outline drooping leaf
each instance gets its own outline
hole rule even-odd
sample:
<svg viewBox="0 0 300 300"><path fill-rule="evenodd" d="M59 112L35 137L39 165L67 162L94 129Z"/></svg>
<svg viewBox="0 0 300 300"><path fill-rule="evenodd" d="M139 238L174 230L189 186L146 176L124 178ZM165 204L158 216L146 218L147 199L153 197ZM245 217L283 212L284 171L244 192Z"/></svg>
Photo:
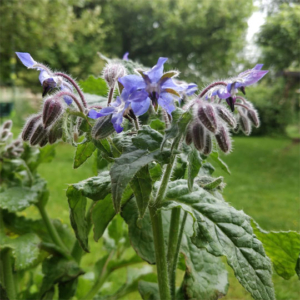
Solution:
<svg viewBox="0 0 300 300"><path fill-rule="evenodd" d="M213 151L209 156L213 161L217 163L220 168L225 172L230 175L231 173L228 166L227 165L219 156L219 153L215 151Z"/></svg>
<svg viewBox="0 0 300 300"><path fill-rule="evenodd" d="M89 252L88 243L88 226L85 214L86 212L86 206L87 202L86 197L83 196L81 191L75 188L74 186L70 185L67 190L66 194L67 196L70 209L70 218L71 224L74 230L76 237L84 251Z"/></svg>
<svg viewBox="0 0 300 300"><path fill-rule="evenodd" d="M37 191L27 187L23 187L17 186L15 187L11 187L0 193L0 197L1 199L0 204L0 208L5 209L6 209L10 212L14 212L21 211L28 207L29 206L38 202L38 193Z"/></svg>
<svg viewBox="0 0 300 300"><path fill-rule="evenodd" d="M42 270L44 276L40 290L40 297L43 298L46 293L52 289L56 283L68 285L68 287L74 290L68 291L68 294L75 290L72 286L76 282L70 283L71 281L76 279L79 275L83 274L83 272L74 260L68 260L64 258L56 256L52 256L50 259L46 259L43 263ZM67 291L65 291L63 285L60 288L60 293L67 293ZM68 281L71 285L71 287L68 283Z"/></svg>
<svg viewBox="0 0 300 300"><path fill-rule="evenodd" d="M272 272L271 263L264 251L262 243L254 236L250 222L250 218L241 211L238 211L225 202L218 199L206 191L199 187L194 186L194 191L190 193L187 184L186 180L179 180L170 183L166 198L171 200L164 203L163 208L168 209L175 207L180 207L189 213L193 218L195 223L193 241L196 246L201 248L205 247L209 253L215 256L226 256L228 264L233 268L236 277L246 290L250 292L253 298L257 300L271 300L275 299L274 291L272 281Z"/></svg>
<svg viewBox="0 0 300 300"><path fill-rule="evenodd" d="M73 168L75 169L82 165L88 158L92 155L96 148L93 142L86 140L85 142L78 144L76 150L74 160Z"/></svg>
<svg viewBox="0 0 300 300"><path fill-rule="evenodd" d="M135 196L137 204L139 211L139 218L143 218L144 215L149 203L150 197L152 190L152 181L150 176L149 171L148 165L145 166L139 170L132 180L130 184L131 187Z"/></svg>
<svg viewBox="0 0 300 300"><path fill-rule="evenodd" d="M140 281L138 285L138 289L141 296L143 300L160 300L160 297L158 285L157 283L144 281Z"/></svg>
<svg viewBox="0 0 300 300"><path fill-rule="evenodd" d="M213 190L221 186L222 188L222 184L224 179L222 176L216 178L208 176L202 176L197 179L197 184L207 190Z"/></svg>
<svg viewBox="0 0 300 300"><path fill-rule="evenodd" d="M87 93L102 96L107 96L107 85L104 79L99 77L100 78L96 78L92 75L91 75L85 80L80 80L79 83L84 93Z"/></svg>
<svg viewBox="0 0 300 300"><path fill-rule="evenodd" d="M30 267L35 264L38 258L40 251L38 246L40 242L39 238L36 234L32 233L28 233L23 235L16 238L10 238L6 236L1 234L1 244L0 246L2 249L6 247L12 248L12 252L14 259L15 257L15 262L14 266L15 270L23 270Z"/></svg>
<svg viewBox="0 0 300 300"><path fill-rule="evenodd" d="M277 274L287 280L291 278L295 273L295 268L300 251L300 234L296 232L292 231L268 232L261 229L256 223L252 222L252 226L255 234L259 240L263 243L264 248L268 256L271 260L273 264L275 270Z"/></svg>
<svg viewBox="0 0 300 300"><path fill-rule="evenodd" d="M195 177L198 175L200 168L202 164L202 160L200 156L198 151L193 147L188 156L188 186L190 190L191 191L193 187Z"/></svg>

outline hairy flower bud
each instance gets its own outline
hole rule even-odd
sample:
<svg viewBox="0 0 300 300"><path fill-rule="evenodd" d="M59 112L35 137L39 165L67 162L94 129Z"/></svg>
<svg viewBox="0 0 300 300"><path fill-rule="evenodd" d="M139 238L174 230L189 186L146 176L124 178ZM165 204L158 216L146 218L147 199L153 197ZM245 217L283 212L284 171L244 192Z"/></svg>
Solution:
<svg viewBox="0 0 300 300"><path fill-rule="evenodd" d="M249 119L256 128L258 128L260 126L260 122L257 110L253 109L249 109L247 113L247 115Z"/></svg>
<svg viewBox="0 0 300 300"><path fill-rule="evenodd" d="M239 121L240 127L244 134L248 136L249 135L250 135L252 129L250 121L246 114L244 113L242 109L239 109L238 111L240 116Z"/></svg>
<svg viewBox="0 0 300 300"><path fill-rule="evenodd" d="M118 79L126 75L126 71L125 67L121 64L120 64L114 63L116 64L107 64L103 71L103 76L107 84L110 88L114 87L115 84Z"/></svg>
<svg viewBox="0 0 300 300"><path fill-rule="evenodd" d="M219 130L219 131L215 136L215 137L220 148L224 153L228 153L230 152L232 148L232 144L228 129L227 128L224 124L221 124Z"/></svg>
<svg viewBox="0 0 300 300"><path fill-rule="evenodd" d="M23 128L21 136L24 141L28 141L30 138L33 132L36 127L40 122L39 122L41 118L41 115L33 115L28 119Z"/></svg>
<svg viewBox="0 0 300 300"><path fill-rule="evenodd" d="M55 126L57 125L53 126L49 132L48 136L48 140L50 144L54 144L54 143L62 138L63 132L62 127L60 126Z"/></svg>
<svg viewBox="0 0 300 300"><path fill-rule="evenodd" d="M12 122L11 120L8 120L4 122L2 128L4 131L5 129L10 131L13 123Z"/></svg>
<svg viewBox="0 0 300 300"><path fill-rule="evenodd" d="M208 156L212 151L213 145L211 135L212 134L208 133L206 135L205 142L205 146L203 150L203 154Z"/></svg>
<svg viewBox="0 0 300 300"><path fill-rule="evenodd" d="M228 109L221 105L217 105L216 108L218 114L231 128L235 128L237 124L236 119L235 120L234 116Z"/></svg>
<svg viewBox="0 0 300 300"><path fill-rule="evenodd" d="M112 115L107 115L109 116L106 116L98 118L95 124L92 129L91 134L94 139L103 139L105 138L114 132L115 130L111 121Z"/></svg>
<svg viewBox="0 0 300 300"><path fill-rule="evenodd" d="M0 131L0 141L5 141L7 140L9 136L10 130L6 129L2 130L4 131Z"/></svg>
<svg viewBox="0 0 300 300"><path fill-rule="evenodd" d="M46 146L48 142L48 135L46 135L48 134L44 135L42 139L39 143L39 146L42 147Z"/></svg>
<svg viewBox="0 0 300 300"><path fill-rule="evenodd" d="M39 123L35 128L32 133L31 137L30 138L30 145L33 146L34 146L41 142L47 133L47 132L44 127L42 123L43 122L39 122Z"/></svg>
<svg viewBox="0 0 300 300"><path fill-rule="evenodd" d="M198 117L204 126L210 131L214 133L216 133L218 130L217 117L214 107L210 104L208 103L204 103L199 107L198 112Z"/></svg>
<svg viewBox="0 0 300 300"><path fill-rule="evenodd" d="M14 146L18 148L23 147L22 141L19 139L18 139L14 141L13 144Z"/></svg>
<svg viewBox="0 0 300 300"><path fill-rule="evenodd" d="M196 123L193 125L192 132L192 136L193 142L195 146L195 147L198 151L202 151L204 149L205 145L206 134L205 129L200 123Z"/></svg>
<svg viewBox="0 0 300 300"><path fill-rule="evenodd" d="M192 132L190 128L188 128L186 134L185 140L187 145L190 145L191 144L193 139L192 138Z"/></svg>
<svg viewBox="0 0 300 300"><path fill-rule="evenodd" d="M43 123L45 128L49 127L51 125L62 115L63 111L63 107L59 99L53 98L49 98L44 102L43 113Z"/></svg>

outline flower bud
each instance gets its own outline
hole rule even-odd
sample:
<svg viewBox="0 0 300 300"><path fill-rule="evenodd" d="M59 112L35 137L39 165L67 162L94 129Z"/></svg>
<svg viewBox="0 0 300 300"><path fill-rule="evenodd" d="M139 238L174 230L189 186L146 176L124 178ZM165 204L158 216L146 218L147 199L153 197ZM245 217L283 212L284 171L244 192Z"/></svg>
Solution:
<svg viewBox="0 0 300 300"><path fill-rule="evenodd" d="M198 117L204 126L210 131L214 133L216 133L218 129L217 120L217 115L216 115L214 107L210 104L208 103L204 103L199 107L198 112Z"/></svg>
<svg viewBox="0 0 300 300"><path fill-rule="evenodd" d="M18 148L23 147L22 141L19 139L18 139L14 141L13 144L14 146Z"/></svg>
<svg viewBox="0 0 300 300"><path fill-rule="evenodd" d="M51 125L56 122L56 120L60 117L63 112L63 107L59 99L55 98L49 98L44 102L43 113L43 122L45 129Z"/></svg>
<svg viewBox="0 0 300 300"><path fill-rule="evenodd" d="M10 130L6 129L2 130L4 131L0 131L0 141L5 141L7 140L9 136Z"/></svg>
<svg viewBox="0 0 300 300"><path fill-rule="evenodd" d="M12 123L13 124L11 120L8 120L4 122L2 127L4 131L6 129L10 131L12 127Z"/></svg>
<svg viewBox="0 0 300 300"><path fill-rule="evenodd" d="M231 128L235 128L237 124L236 119L235 120L234 116L228 109L221 105L217 105L216 108L218 114Z"/></svg>
<svg viewBox="0 0 300 300"><path fill-rule="evenodd" d="M39 146L42 147L46 146L48 142L48 135L46 135L48 134L44 135L42 139L39 143Z"/></svg>
<svg viewBox="0 0 300 300"><path fill-rule="evenodd" d="M243 109L239 109L238 111L240 116L239 121L240 127L244 134L248 136L249 135L250 135L252 129L250 121L247 116L242 110Z"/></svg>
<svg viewBox="0 0 300 300"><path fill-rule="evenodd" d="M195 146L195 147L198 151L202 151L204 149L205 145L205 141L206 135L205 129L200 123L196 123L193 125L192 132L192 136L193 142Z"/></svg>
<svg viewBox="0 0 300 300"><path fill-rule="evenodd" d="M220 124L219 132L215 135L215 137L220 148L224 153L228 153L231 151L232 147L231 139L227 128L224 124Z"/></svg>
<svg viewBox="0 0 300 300"><path fill-rule="evenodd" d="M188 128L186 134L185 140L187 145L190 145L192 142L192 132L190 128Z"/></svg>
<svg viewBox="0 0 300 300"><path fill-rule="evenodd" d="M206 135L205 142L205 146L203 150L203 154L207 156L212 152L213 145L211 136L208 132Z"/></svg>
<svg viewBox="0 0 300 300"><path fill-rule="evenodd" d="M111 121L112 115L107 115L109 116L106 116L98 118L95 124L92 129L91 134L93 139L103 139L105 138L114 132L115 130Z"/></svg>
<svg viewBox="0 0 300 300"><path fill-rule="evenodd" d="M48 136L48 140L50 144L54 144L54 143L62 138L63 131L61 126L53 126L49 132Z"/></svg>
<svg viewBox="0 0 300 300"><path fill-rule="evenodd" d="M30 138L30 144L31 146L35 146L36 145L42 141L45 135L47 135L47 132L43 126L42 122L39 122L39 123L34 129Z"/></svg>
<svg viewBox="0 0 300 300"><path fill-rule="evenodd" d="M107 64L103 71L103 76L105 80L110 88L114 87L115 84L118 79L126 75L126 71L125 67L121 64L113 63L115 64Z"/></svg>
<svg viewBox="0 0 300 300"><path fill-rule="evenodd" d="M28 119L23 128L21 136L23 140L24 141L28 141L30 138L35 128L39 122L40 118L41 120L41 115L33 115Z"/></svg>
<svg viewBox="0 0 300 300"><path fill-rule="evenodd" d="M260 122L257 110L253 109L249 109L247 113L247 115L249 119L256 128L258 128L260 126Z"/></svg>

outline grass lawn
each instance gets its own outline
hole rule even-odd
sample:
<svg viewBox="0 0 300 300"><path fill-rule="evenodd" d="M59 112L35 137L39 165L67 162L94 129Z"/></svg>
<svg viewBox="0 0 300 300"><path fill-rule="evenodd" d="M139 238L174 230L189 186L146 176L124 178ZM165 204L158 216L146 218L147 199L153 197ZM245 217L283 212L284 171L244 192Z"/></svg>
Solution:
<svg viewBox="0 0 300 300"><path fill-rule="evenodd" d="M216 175L225 177L226 187L224 193L225 199L235 207L243 210L257 221L264 230L299 230L299 144L292 146L290 140L267 138L235 138L234 152L222 158L230 167L232 175L228 175L217 169ZM92 168L92 159L75 171L71 168L74 150L71 146L61 144L56 147L56 157L51 163L40 165L39 173L47 180L51 195L48 205L48 210L51 217L60 219L64 222L69 224L68 207L65 191L68 183L74 183L93 175ZM300 295L300 285L295 275L290 281L285 281L274 274L274 283L278 300L298 300ZM233 300L252 299L234 277L232 271L228 268L230 276L230 286L228 295L222 299ZM91 240L92 252L84 257L83 261L87 270L92 267L95 262L101 255L101 244L96 244ZM132 300L140 299L138 293L133 293L124 299ZM36 216L36 212L33 208L25 212L32 216ZM123 283L124 275L115 278L115 285L120 279Z"/></svg>

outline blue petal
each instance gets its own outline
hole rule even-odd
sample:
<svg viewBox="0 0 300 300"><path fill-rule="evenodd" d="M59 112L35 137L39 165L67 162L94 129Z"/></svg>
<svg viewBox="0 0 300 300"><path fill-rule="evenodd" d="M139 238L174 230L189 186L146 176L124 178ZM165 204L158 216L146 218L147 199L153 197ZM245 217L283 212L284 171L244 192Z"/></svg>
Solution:
<svg viewBox="0 0 300 300"><path fill-rule="evenodd" d="M148 75L152 83L153 82L158 82L162 76L163 74L163 67L164 63L168 60L168 58L160 57L158 60L157 64L149 71L145 72L146 75Z"/></svg>
<svg viewBox="0 0 300 300"><path fill-rule="evenodd" d="M121 98L118 96L117 96L115 101L110 104L112 108L113 106L115 108L120 106L122 102Z"/></svg>
<svg viewBox="0 0 300 300"><path fill-rule="evenodd" d="M123 60L128 60L129 52L126 52L123 56Z"/></svg>
<svg viewBox="0 0 300 300"><path fill-rule="evenodd" d="M146 97L148 98L144 101L138 102L140 101L132 102L131 103L131 107L135 115L138 116L142 115L148 111L151 101L149 97Z"/></svg>
<svg viewBox="0 0 300 300"><path fill-rule="evenodd" d="M248 86L253 84L257 82L269 72L268 70L262 70L264 71L256 70L252 70L247 76L242 79L245 81L241 82L237 82L235 86L237 88L243 87L244 86Z"/></svg>
<svg viewBox="0 0 300 300"><path fill-rule="evenodd" d="M198 89L198 88L197 84L193 83L189 83L191 84L188 84L188 86L185 93L186 93L187 96L191 96L191 95L195 94Z"/></svg>
<svg viewBox="0 0 300 300"><path fill-rule="evenodd" d="M263 66L263 64L258 64L252 69L255 70L261 70Z"/></svg>
<svg viewBox="0 0 300 300"><path fill-rule="evenodd" d="M24 65L29 68L32 68L37 62L33 60L33 59L29 53L17 52L15 52L16 54Z"/></svg>
<svg viewBox="0 0 300 300"><path fill-rule="evenodd" d="M232 93L228 92L227 87L224 87L220 88L218 91L217 89L217 94L220 99L225 99L231 96L231 94Z"/></svg>
<svg viewBox="0 0 300 300"><path fill-rule="evenodd" d="M89 111L89 115L88 113L89 118L96 119L100 117L99 114L96 110L92 109Z"/></svg>
<svg viewBox="0 0 300 300"><path fill-rule="evenodd" d="M121 127L121 126L123 119L123 112L119 113L113 114L111 121L117 133L119 133L123 131L123 127Z"/></svg>
<svg viewBox="0 0 300 300"><path fill-rule="evenodd" d="M71 105L73 101L73 99L71 97L67 96L63 96L63 98L65 102L67 105ZM70 87L67 85L63 84L60 86L60 90L70 92L72 92L72 88L71 90Z"/></svg>
<svg viewBox="0 0 300 300"><path fill-rule="evenodd" d="M161 87L162 89L166 89L168 88L175 89L173 90L180 92L178 91L183 91L185 88L182 86L176 84L172 78L168 78L168 79L162 82Z"/></svg>
<svg viewBox="0 0 300 300"><path fill-rule="evenodd" d="M142 89L146 86L144 81L142 77L137 75L128 75L123 77L122 77L118 80L124 87L126 89L129 91L133 90L134 89Z"/></svg>
<svg viewBox="0 0 300 300"><path fill-rule="evenodd" d="M57 87L56 86L56 82L55 78L48 74L45 70L41 70L39 75L39 79L42 86L45 80L47 84L53 88Z"/></svg>
<svg viewBox="0 0 300 300"><path fill-rule="evenodd" d="M113 107L108 107L101 109L99 113L99 117L104 116L110 115L110 114L114 113L116 109Z"/></svg>
<svg viewBox="0 0 300 300"><path fill-rule="evenodd" d="M139 91L135 91L129 94L129 96L127 100L131 102L136 101L140 101L138 102L145 101L147 99L148 95L148 94L145 90L141 90Z"/></svg>
<svg viewBox="0 0 300 300"><path fill-rule="evenodd" d="M167 93L161 93L159 99L158 98L158 103L162 108L166 110L168 114L171 114L173 110L174 111L176 107L175 107L173 98L171 94Z"/></svg>

